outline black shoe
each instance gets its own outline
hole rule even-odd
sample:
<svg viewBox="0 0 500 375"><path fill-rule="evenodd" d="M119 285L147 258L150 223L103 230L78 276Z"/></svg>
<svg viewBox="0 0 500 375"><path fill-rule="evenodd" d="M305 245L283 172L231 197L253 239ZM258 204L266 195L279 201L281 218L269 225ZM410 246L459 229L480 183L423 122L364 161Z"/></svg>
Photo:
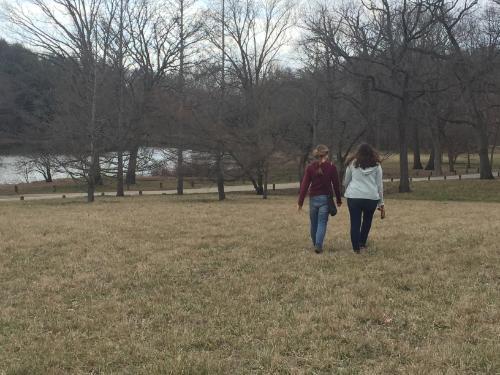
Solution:
<svg viewBox="0 0 500 375"><path fill-rule="evenodd" d="M318 247L315 247L315 250L316 254L321 254L323 251L323 249Z"/></svg>
<svg viewBox="0 0 500 375"><path fill-rule="evenodd" d="M359 254L361 253L361 250L359 249L353 249L354 253Z"/></svg>

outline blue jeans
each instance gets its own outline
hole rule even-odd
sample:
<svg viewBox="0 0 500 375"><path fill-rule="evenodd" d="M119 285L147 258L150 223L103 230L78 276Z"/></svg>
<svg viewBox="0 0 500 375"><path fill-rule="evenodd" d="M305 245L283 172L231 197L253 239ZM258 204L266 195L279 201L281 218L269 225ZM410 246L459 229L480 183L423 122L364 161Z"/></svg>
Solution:
<svg viewBox="0 0 500 375"><path fill-rule="evenodd" d="M367 241L372 222L373 216L378 204L378 200L348 198L347 201L350 215L351 227L351 239L353 250L359 252L361 246L365 246Z"/></svg>
<svg viewBox="0 0 500 375"><path fill-rule="evenodd" d="M310 228L311 238L314 246L319 249L322 249L324 238L326 233L326 229L329 215L328 202L328 195L320 195L318 196L314 196L310 198L310 220L311 224Z"/></svg>

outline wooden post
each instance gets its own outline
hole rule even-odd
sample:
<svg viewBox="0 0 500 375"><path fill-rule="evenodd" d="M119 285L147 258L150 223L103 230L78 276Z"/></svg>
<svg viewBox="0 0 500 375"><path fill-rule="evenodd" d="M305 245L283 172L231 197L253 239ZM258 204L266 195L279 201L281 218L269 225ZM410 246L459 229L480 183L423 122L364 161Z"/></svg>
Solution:
<svg viewBox="0 0 500 375"><path fill-rule="evenodd" d="M446 173L444 176L444 180L448 179L447 178Z"/></svg>
<svg viewBox="0 0 500 375"><path fill-rule="evenodd" d="M272 190L275 191L276 189L275 183L273 183L272 186Z"/></svg>
<svg viewBox="0 0 500 375"><path fill-rule="evenodd" d="M54 194L56 191L56 187L57 186L53 185L53 190Z"/></svg>
<svg viewBox="0 0 500 375"><path fill-rule="evenodd" d="M431 179L431 174L429 174L428 179L429 182Z"/></svg>
<svg viewBox="0 0 500 375"><path fill-rule="evenodd" d="M66 195L62 195L62 198L65 199L66 197Z"/></svg>
<svg viewBox="0 0 500 375"><path fill-rule="evenodd" d="M392 176L390 180L392 182L394 182L394 180Z"/></svg>
<svg viewBox="0 0 500 375"><path fill-rule="evenodd" d="M19 192L18 186L16 185L15 184L14 189L16 194L20 193Z"/></svg>
<svg viewBox="0 0 500 375"><path fill-rule="evenodd" d="M105 193L103 192L101 192L101 196L105 196Z"/></svg>
<svg viewBox="0 0 500 375"><path fill-rule="evenodd" d="M195 184L194 180L191 180L191 187L194 188Z"/></svg>
<svg viewBox="0 0 500 375"><path fill-rule="evenodd" d="M23 201L24 201L24 196L20 196L20 200Z"/></svg>
<svg viewBox="0 0 500 375"><path fill-rule="evenodd" d="M163 184L164 183L160 182L160 190L163 189Z"/></svg>
<svg viewBox="0 0 500 375"><path fill-rule="evenodd" d="M139 190L139 195L142 196L143 194L142 190Z"/></svg>
<svg viewBox="0 0 500 375"><path fill-rule="evenodd" d="M462 178L462 175L460 173L459 175L459 180L463 179Z"/></svg>

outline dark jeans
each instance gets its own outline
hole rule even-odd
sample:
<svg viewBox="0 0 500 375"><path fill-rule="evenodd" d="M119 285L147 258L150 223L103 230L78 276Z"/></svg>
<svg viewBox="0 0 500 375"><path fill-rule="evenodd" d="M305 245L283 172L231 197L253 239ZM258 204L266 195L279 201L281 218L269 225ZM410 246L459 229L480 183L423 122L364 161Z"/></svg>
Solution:
<svg viewBox="0 0 500 375"><path fill-rule="evenodd" d="M377 208L378 200L348 198L347 201L350 215L351 227L351 238L352 246L354 251L359 251L361 246L365 246L371 226L374 213Z"/></svg>

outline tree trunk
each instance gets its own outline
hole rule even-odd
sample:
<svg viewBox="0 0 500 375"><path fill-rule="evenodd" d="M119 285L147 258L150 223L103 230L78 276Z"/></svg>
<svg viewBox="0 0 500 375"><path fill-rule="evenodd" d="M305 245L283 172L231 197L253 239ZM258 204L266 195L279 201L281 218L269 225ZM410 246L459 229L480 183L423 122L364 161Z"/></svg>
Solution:
<svg viewBox="0 0 500 375"><path fill-rule="evenodd" d="M51 172L50 165L46 165L45 167L46 171L45 180L48 184L49 183L53 182Z"/></svg>
<svg viewBox="0 0 500 375"><path fill-rule="evenodd" d="M136 183L136 173L137 165L138 151L138 147L134 147L130 153L129 161L127 169L126 180L126 184L129 185L135 185Z"/></svg>
<svg viewBox="0 0 500 375"><path fill-rule="evenodd" d="M484 126L480 126L475 129L477 130L479 141L480 172L480 179L494 179L493 175L489 157L489 142L487 128L486 130Z"/></svg>
<svg viewBox="0 0 500 375"><path fill-rule="evenodd" d="M96 183L95 178L98 174L97 169L100 168L99 159L99 157L94 154L91 154L90 167L89 173L88 173L87 196L87 202L90 203L94 202L95 198L95 189Z"/></svg>
<svg viewBox="0 0 500 375"><path fill-rule="evenodd" d="M450 173L455 172L455 168L454 167L455 163L455 159L456 159L454 155L453 151L449 146L448 150L447 155L448 153L448 159L449 171Z"/></svg>
<svg viewBox="0 0 500 375"><path fill-rule="evenodd" d="M309 152L305 152L300 158L298 175L299 177L299 182L301 182L303 178L305 171L307 163L308 158L309 156Z"/></svg>
<svg viewBox="0 0 500 375"><path fill-rule="evenodd" d="M250 181L251 181L254 188L258 196L259 193L258 192L259 187L255 179L251 176L249 176Z"/></svg>
<svg viewBox="0 0 500 375"><path fill-rule="evenodd" d="M119 150L118 154L117 175L117 185L116 196L121 197L125 196L124 195L124 181L123 174L124 176L123 159L123 152Z"/></svg>
<svg viewBox="0 0 500 375"><path fill-rule="evenodd" d="M257 181L256 194L259 195L263 195L264 191L263 184L263 174L261 169L259 167L259 170L257 174Z"/></svg>
<svg viewBox="0 0 500 375"><path fill-rule="evenodd" d="M371 91L371 80L367 79L364 79L361 84L361 98L362 102L361 105L362 111L366 121L367 127L366 137L368 142L369 143L378 147L378 143L376 131L375 126L374 115L374 111L372 110Z"/></svg>
<svg viewBox="0 0 500 375"><path fill-rule="evenodd" d="M185 64L184 66L185 52L185 39L184 28L185 24L184 15L184 7L185 5L184 0L179 0L180 9L180 13L179 22L180 32L179 39L180 43L179 52L180 53L179 60L179 86L181 97L181 129L180 133L182 138L184 127L186 97L185 96L185 79L184 72ZM177 195L183 195L184 182L183 167L183 150L180 146L177 150Z"/></svg>
<svg viewBox="0 0 500 375"><path fill-rule="evenodd" d="M184 180L183 169L183 151L180 147L177 150L177 172L177 194L179 195L183 195Z"/></svg>
<svg viewBox="0 0 500 375"><path fill-rule="evenodd" d="M124 64L123 41L124 27L123 23L124 15L124 7L123 0L120 1L119 32L119 49L118 53L119 65L118 64L119 72L119 99L118 122L118 134L119 150L117 154L118 163L117 164L117 177L116 196L120 197L124 197L124 174L122 145L123 139L123 122L124 100Z"/></svg>
<svg viewBox="0 0 500 375"><path fill-rule="evenodd" d="M337 154L337 166L339 177L341 188L342 189L344 189L343 182L345 174L346 168L346 159L340 150Z"/></svg>
<svg viewBox="0 0 500 375"><path fill-rule="evenodd" d="M102 186L104 184L102 176L100 164L99 157L96 157L95 164L96 162L95 167L93 171L94 185L98 185Z"/></svg>
<svg viewBox="0 0 500 375"><path fill-rule="evenodd" d="M264 169L263 180L263 195L262 193L263 199L267 199L268 195L268 169L267 164Z"/></svg>
<svg viewBox="0 0 500 375"><path fill-rule="evenodd" d="M92 184L89 180L87 192L87 202L90 203L94 202L95 198L95 193L94 195L95 189L95 185L92 181Z"/></svg>
<svg viewBox="0 0 500 375"><path fill-rule="evenodd" d="M497 122L495 132L493 139L493 144L491 149L490 160L490 164L492 169L493 169L493 165L495 150L497 145L499 133L500 133L500 122Z"/></svg>
<svg viewBox="0 0 500 375"><path fill-rule="evenodd" d="M434 155L433 166L434 176L442 176L442 144L441 140L440 121L442 120L436 119L435 122L431 128Z"/></svg>
<svg viewBox="0 0 500 375"><path fill-rule="evenodd" d="M225 199L224 178L224 162L223 158L224 154L222 152L218 152L217 155L216 165L217 181L218 193L219 201L221 201Z"/></svg>
<svg viewBox="0 0 500 375"><path fill-rule="evenodd" d="M420 143L419 134L418 124L415 122L413 124L414 137L413 158L413 169L416 170L422 170L423 168L421 161Z"/></svg>
<svg viewBox="0 0 500 375"><path fill-rule="evenodd" d="M434 170L435 158L435 147L433 143L431 150L430 156L426 165L425 170Z"/></svg>
<svg viewBox="0 0 500 375"><path fill-rule="evenodd" d="M408 144L406 134L406 128L408 121L408 117L409 95L407 91L409 78L408 79L408 75L405 75L404 85L399 112L398 121L399 138L400 150L400 175L399 192L402 193L410 192L409 174L408 159Z"/></svg>

